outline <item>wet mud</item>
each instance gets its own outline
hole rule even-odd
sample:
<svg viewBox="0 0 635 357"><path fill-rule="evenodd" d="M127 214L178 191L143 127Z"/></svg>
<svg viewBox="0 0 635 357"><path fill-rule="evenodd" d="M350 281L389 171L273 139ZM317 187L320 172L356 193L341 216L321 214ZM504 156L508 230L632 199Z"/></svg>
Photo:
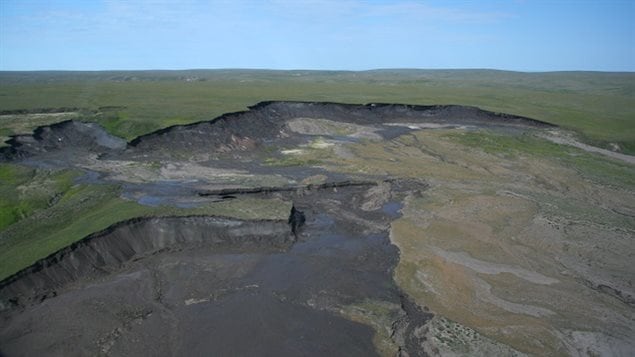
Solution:
<svg viewBox="0 0 635 357"><path fill-rule="evenodd" d="M157 355L197 355L211 353L225 355L313 355L370 356L376 354L373 342L374 331L368 326L348 320L338 313L343 307L366 300L384 301L400 305L411 304L393 282L392 273L398 259L398 250L389 242L388 229L395 212L393 203L387 204L390 209L365 212L359 209L368 188L358 185L301 192L264 192L259 194L294 200L294 205L288 221L251 222L209 217L157 218L125 222L88 238L3 282L0 297L6 302L0 338L3 354L24 354L68 355L73 353L127 355L152 351ZM408 307L395 326L403 334L426 322L429 315ZM415 357L423 349L405 337L401 350Z"/></svg>
<svg viewBox="0 0 635 357"><path fill-rule="evenodd" d="M294 202L287 221L245 221L220 217L154 217L120 222L102 232L95 233L0 282L0 355L143 355L166 356L198 355L371 356L377 354L375 329L345 317L346 307L374 300L399 307L400 312L391 318L389 338L400 356L424 356L426 340L417 332L432 318L432 314L412 301L393 281L393 272L399 260L399 250L389 242L390 222L400 217L403 196L427 189L425 181L397 180L368 176L354 178L317 167L282 167L263 164L262 153L266 148L305 145L312 135L294 132L288 122L300 118L312 118L348 124L347 129L363 126L371 131L346 137L344 141L394 137L412 130L409 123L492 126L508 128L546 128L552 125L531 119L459 106L419 106L392 104L351 105L332 103L284 102L262 102L243 112L227 114L210 121L166 128L125 143L94 124L70 121L39 128L31 135L14 135L0 151L0 160L42 167L77 167L87 172L78 182L97 184L105 182L121 184L123 197L150 206L168 205L186 207L249 196L273 198ZM188 166L179 179L126 180L116 163L113 167L104 166L107 160L138 164L138 172L148 169L146 163L170 160L197 161L197 169L240 170L236 177L268 175L287 184L266 185L217 183L213 174L194 175ZM305 178L323 175L323 183L302 183ZM342 134L322 136L342 142Z"/></svg>

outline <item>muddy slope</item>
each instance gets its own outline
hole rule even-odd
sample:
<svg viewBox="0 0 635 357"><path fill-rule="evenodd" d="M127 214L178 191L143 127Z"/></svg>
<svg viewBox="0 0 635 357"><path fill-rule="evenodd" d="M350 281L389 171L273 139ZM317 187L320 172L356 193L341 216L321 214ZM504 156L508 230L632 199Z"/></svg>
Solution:
<svg viewBox="0 0 635 357"><path fill-rule="evenodd" d="M283 102L271 101L258 103L245 111L226 114L212 120L186 125L179 125L166 128L138 137L127 144L128 152L134 154L153 153L164 150L177 151L249 151L264 143L282 139L293 134L286 127L287 121L298 118L316 118L360 125L376 125L400 122L419 122L443 124L488 126L553 127L551 124L528 118L506 114L490 112L474 107L450 105L423 106L399 104L371 104L361 105L319 102ZM12 160L64 149L82 150L86 153L106 153L115 155L126 147L125 142L106 133L104 129L95 124L72 121L67 121L51 125L40 127L31 135L14 135L7 143L8 147L0 148L0 158Z"/></svg>
<svg viewBox="0 0 635 357"><path fill-rule="evenodd" d="M210 121L169 127L137 138L130 142L129 147L138 152L153 151L163 147L191 149L208 149L224 151L253 149L260 143L287 137L291 134L286 128L286 124L289 120L297 118L316 118L361 125L375 125L398 122L420 122L444 124L449 123L460 125L492 125L538 127L551 127L551 124L523 117L485 111L477 108L453 105L435 106L425 106L394 104L373 104L361 105L317 102L263 102L251 107L248 111L226 114Z"/></svg>
<svg viewBox="0 0 635 357"><path fill-rule="evenodd" d="M211 247L226 249L232 248L244 251L251 249L267 250L288 248L294 240L291 221L246 221L224 218L200 216L183 217L138 218L118 223L100 232L91 235L37 262L32 266L0 282L0 310L39 301L57 294L56 290L80 279L99 277L119 269L128 262L163 251Z"/></svg>
<svg viewBox="0 0 635 357"><path fill-rule="evenodd" d="M62 151L66 150L68 155L80 154L98 153L121 150L126 147L126 143L123 139L110 135L99 125L92 123L88 123L71 120L70 120L46 126L39 127L34 131L32 135L14 135L6 142L9 146L0 148L0 160L12 160L24 158L40 154L45 154L52 151Z"/></svg>

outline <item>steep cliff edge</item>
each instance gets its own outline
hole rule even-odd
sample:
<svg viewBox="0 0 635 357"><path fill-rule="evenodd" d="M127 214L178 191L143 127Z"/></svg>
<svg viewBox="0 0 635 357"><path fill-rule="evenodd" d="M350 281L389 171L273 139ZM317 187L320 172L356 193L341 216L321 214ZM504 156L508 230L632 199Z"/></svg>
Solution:
<svg viewBox="0 0 635 357"><path fill-rule="evenodd" d="M242 251L257 249L261 251L269 249L278 250L287 249L295 240L294 233L300 225L295 211L288 221L264 220L247 221L228 218L203 216L137 218L118 223L100 232L95 233L37 262L33 265L0 282L0 310L40 301L57 294L57 290L77 280L96 278L117 270L128 262L141 259L166 250L180 250L192 248L204 248L232 249Z"/></svg>

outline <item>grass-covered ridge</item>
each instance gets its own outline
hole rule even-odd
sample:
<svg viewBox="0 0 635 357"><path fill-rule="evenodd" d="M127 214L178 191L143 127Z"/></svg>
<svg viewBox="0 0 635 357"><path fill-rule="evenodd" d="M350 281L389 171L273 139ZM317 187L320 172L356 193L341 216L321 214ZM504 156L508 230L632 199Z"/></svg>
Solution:
<svg viewBox="0 0 635 357"><path fill-rule="evenodd" d="M211 119L224 113L245 110L248 106L264 100L285 100L330 101L352 103L384 102L414 104L456 104L477 106L489 110L525 116L545 121L578 131L588 141L604 146L614 142L626 153L635 153L635 74L629 73L574 72L528 73L484 70L382 70L358 72L334 71L201 70L186 71L70 72L0 72L0 111L24 109L69 107L84 109L82 116L85 120L97 121L114 134L129 139L167 126ZM0 134L7 135L15 132L14 126L0 121Z"/></svg>

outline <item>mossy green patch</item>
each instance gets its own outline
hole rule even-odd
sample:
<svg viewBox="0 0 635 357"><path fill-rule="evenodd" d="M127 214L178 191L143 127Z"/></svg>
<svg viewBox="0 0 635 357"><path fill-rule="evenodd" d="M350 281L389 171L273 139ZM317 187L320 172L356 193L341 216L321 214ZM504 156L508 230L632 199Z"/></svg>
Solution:
<svg viewBox="0 0 635 357"><path fill-rule="evenodd" d="M590 153L574 147L554 143L530 133L515 135L509 135L485 131L477 131L473 132L462 132L450 133L444 136L471 149L476 149L508 159L521 159L525 154L537 158L555 160L561 165L576 170L583 176L603 184L635 187L635 166L607 158L598 154Z"/></svg>
<svg viewBox="0 0 635 357"><path fill-rule="evenodd" d="M18 165L8 164L0 164L0 230L18 221L27 217L37 210L45 208L58 198L72 186L73 180L76 176L77 172L73 170L38 170Z"/></svg>

